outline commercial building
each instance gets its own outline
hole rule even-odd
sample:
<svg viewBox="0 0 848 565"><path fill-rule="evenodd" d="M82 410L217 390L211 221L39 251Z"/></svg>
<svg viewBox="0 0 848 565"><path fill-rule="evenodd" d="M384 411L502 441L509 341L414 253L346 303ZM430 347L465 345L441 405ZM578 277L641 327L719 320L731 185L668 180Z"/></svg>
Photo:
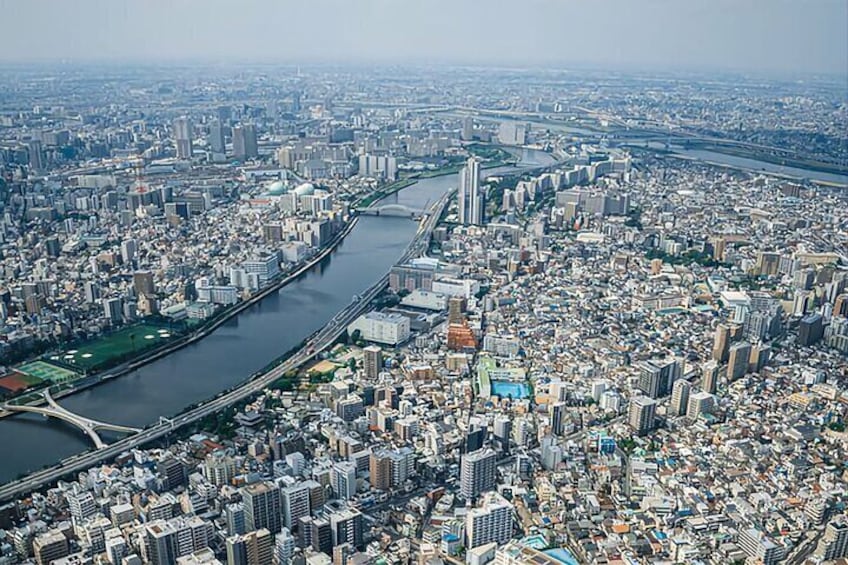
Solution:
<svg viewBox="0 0 848 565"><path fill-rule="evenodd" d="M358 331L363 340L380 343L394 346L407 340L410 334L410 323L409 318L399 314L392 313L370 312L361 316L348 326L349 336Z"/></svg>

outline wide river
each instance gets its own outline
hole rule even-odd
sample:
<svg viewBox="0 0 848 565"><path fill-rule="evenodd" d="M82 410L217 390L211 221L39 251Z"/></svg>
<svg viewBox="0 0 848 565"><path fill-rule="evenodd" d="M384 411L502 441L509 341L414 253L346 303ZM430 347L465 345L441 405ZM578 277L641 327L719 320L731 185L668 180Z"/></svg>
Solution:
<svg viewBox="0 0 848 565"><path fill-rule="evenodd" d="M155 421L161 416L172 416L187 406L209 398L241 382L321 327L350 302L354 294L361 293L388 271L403 252L417 230L417 222L401 218L363 216L338 248L315 267L296 280L230 320L204 339L122 377L62 399L61 404L73 412L106 422L142 427ZM63 423L35 415L17 415L0 420L0 484L90 448L89 439L80 431ZM457 174L422 180L385 199L417 208L432 203L457 184ZM553 157L541 151L524 150L520 166L530 168L553 164Z"/></svg>

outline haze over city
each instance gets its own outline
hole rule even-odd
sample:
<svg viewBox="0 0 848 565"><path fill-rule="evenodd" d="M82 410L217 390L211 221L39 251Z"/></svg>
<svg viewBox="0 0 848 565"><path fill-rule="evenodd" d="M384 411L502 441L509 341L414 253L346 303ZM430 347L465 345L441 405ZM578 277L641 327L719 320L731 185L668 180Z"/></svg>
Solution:
<svg viewBox="0 0 848 565"><path fill-rule="evenodd" d="M531 0L525 1L477 0L311 0L307 2L250 0L235 3L224 0L146 0L142 2L99 0L60 2L51 0L3 1L0 5L6 25L0 40L0 59L12 62L46 60L217 61L243 60L300 63L322 62L445 63L500 65L572 65L653 70L737 70L795 74L848 74L848 4L841 0L694 0L690 1L658 0Z"/></svg>

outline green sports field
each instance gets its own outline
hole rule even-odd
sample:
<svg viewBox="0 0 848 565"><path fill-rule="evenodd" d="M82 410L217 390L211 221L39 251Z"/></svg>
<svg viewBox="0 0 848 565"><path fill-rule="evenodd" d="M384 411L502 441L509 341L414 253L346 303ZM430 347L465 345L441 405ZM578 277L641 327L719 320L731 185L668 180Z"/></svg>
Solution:
<svg viewBox="0 0 848 565"><path fill-rule="evenodd" d="M71 381L79 378L80 374L71 370L43 361L34 361L20 366L17 370L28 377L38 379L27 384L36 384L40 381L46 381L54 383L61 383Z"/></svg>
<svg viewBox="0 0 848 565"><path fill-rule="evenodd" d="M51 358L51 360L63 365L85 371L104 366L111 361L129 357L150 348L161 345L174 338L168 327L149 324L141 324L120 330L107 336L102 337L91 342L79 345Z"/></svg>

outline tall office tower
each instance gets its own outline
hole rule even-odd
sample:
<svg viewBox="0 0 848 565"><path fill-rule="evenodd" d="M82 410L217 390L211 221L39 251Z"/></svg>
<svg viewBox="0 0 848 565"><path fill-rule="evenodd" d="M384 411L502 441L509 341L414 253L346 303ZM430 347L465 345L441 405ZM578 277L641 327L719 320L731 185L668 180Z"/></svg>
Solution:
<svg viewBox="0 0 848 565"><path fill-rule="evenodd" d="M638 384L638 388L647 395L654 399L663 397L669 394L674 383L681 376L681 367L679 362L675 359L668 359L664 360L650 360L642 363L640 367L640 374Z"/></svg>
<svg viewBox="0 0 848 565"><path fill-rule="evenodd" d="M464 118L462 123L461 138L464 141L469 141L473 139L474 133L474 124L472 116L468 116Z"/></svg>
<svg viewBox="0 0 848 565"><path fill-rule="evenodd" d="M479 177L480 173L479 162L473 157L468 159L465 166L459 173L458 210L458 218L460 223L464 225L482 225L484 220L484 212L485 204L479 183Z"/></svg>
<svg viewBox="0 0 848 565"><path fill-rule="evenodd" d="M279 532L282 526L281 520L282 512L281 494L278 486L271 482L266 481L251 484L241 489L245 515L245 529L249 532L263 528L267 529L272 532Z"/></svg>
<svg viewBox="0 0 848 565"><path fill-rule="evenodd" d="M365 376L369 379L376 380L382 367L383 362L382 357L382 350L380 347L371 345L363 349L364 357L364 366Z"/></svg>
<svg viewBox="0 0 848 565"><path fill-rule="evenodd" d="M476 499L481 493L495 489L496 482L496 453L487 447L461 456L460 493L467 500Z"/></svg>
<svg viewBox="0 0 848 565"><path fill-rule="evenodd" d="M465 298L461 296L452 296L448 302L448 324L461 324L464 320L463 313L465 309Z"/></svg>
<svg viewBox="0 0 848 565"><path fill-rule="evenodd" d="M378 451L371 454L369 464L369 479L372 487L379 490L388 490L393 486L392 481L392 468L391 459L388 451Z"/></svg>
<svg viewBox="0 0 848 565"><path fill-rule="evenodd" d="M274 552L273 536L265 527L242 535L232 536L226 539L227 565L267 565L273 562Z"/></svg>
<svg viewBox="0 0 848 565"><path fill-rule="evenodd" d="M298 91L294 91L291 96L292 101L291 102L291 111L294 115L301 111L301 93Z"/></svg>
<svg viewBox="0 0 848 565"><path fill-rule="evenodd" d="M503 415L495 417L493 426L494 430L494 435L500 442L502 450L506 452L509 450L509 443L512 430L512 422L509 416Z"/></svg>
<svg viewBox="0 0 848 565"><path fill-rule="evenodd" d="M308 484L304 482L288 487L282 489L281 493L282 503L283 524L291 530L297 529L299 517L311 515L311 506L310 489Z"/></svg>
<svg viewBox="0 0 848 565"><path fill-rule="evenodd" d="M332 534L333 546L340 545L344 543L348 543L357 548L363 548L364 524L364 518L360 511L353 509L346 509L330 514L329 518Z"/></svg>
<svg viewBox="0 0 848 565"><path fill-rule="evenodd" d="M242 124L234 127L232 135L233 139L233 154L238 159L250 159L258 157L258 144L255 124Z"/></svg>
<svg viewBox="0 0 848 565"><path fill-rule="evenodd" d="M296 541L287 528L283 528L282 532L276 536L275 542L274 561L275 565L290 565L292 559L294 555L296 547Z"/></svg>
<svg viewBox="0 0 848 565"><path fill-rule="evenodd" d="M823 319L821 314L815 313L803 317L800 321L799 325L797 343L802 346L810 346L820 341L824 333Z"/></svg>
<svg viewBox="0 0 848 565"><path fill-rule="evenodd" d="M714 336L714 343L712 353L712 358L721 363L725 362L727 359L728 351L730 343L730 327L724 324L719 324L716 328Z"/></svg>
<svg viewBox="0 0 848 565"><path fill-rule="evenodd" d="M751 345L746 342L739 342L732 345L729 351L728 364L726 376L728 383L732 382L746 374L751 350Z"/></svg>
<svg viewBox="0 0 848 565"><path fill-rule="evenodd" d="M224 125L228 125L232 119L232 110L231 106L220 106L216 108L216 115L218 120Z"/></svg>
<svg viewBox="0 0 848 565"><path fill-rule="evenodd" d="M44 167L44 160L42 146L42 141L35 139L29 141L27 145L29 166L32 170L41 171Z"/></svg>
<svg viewBox="0 0 848 565"><path fill-rule="evenodd" d="M349 461L341 461L334 464L331 470L331 483L335 497L344 500L348 500L356 494L357 487L356 476L356 464Z"/></svg>
<svg viewBox="0 0 848 565"><path fill-rule="evenodd" d="M175 141L176 151L176 157L179 159L191 159L193 151L192 140L192 126L191 121L184 116L173 120L173 136Z"/></svg>
<svg viewBox="0 0 848 565"><path fill-rule="evenodd" d="M711 360L703 365L702 370L702 389L711 395L716 393L720 368L719 364L715 360Z"/></svg>
<svg viewBox="0 0 848 565"><path fill-rule="evenodd" d="M224 127L220 119L215 119L210 122L209 129L209 135L207 140L210 148L213 154L225 154L225 146Z"/></svg>
<svg viewBox="0 0 848 565"><path fill-rule="evenodd" d="M99 300L101 296L100 287L93 281L86 281L84 284L84 291L86 303L90 304L94 304Z"/></svg>
<svg viewBox="0 0 848 565"><path fill-rule="evenodd" d="M682 379L675 382L672 390L671 407L671 414L678 416L686 414L691 388L691 384L687 381Z"/></svg>
<svg viewBox="0 0 848 565"><path fill-rule="evenodd" d="M686 417L690 420L697 420L700 415L711 413L714 403L714 397L705 391L699 391L691 394L689 397L686 409Z"/></svg>
<svg viewBox="0 0 848 565"><path fill-rule="evenodd" d="M557 402L550 405L549 413L552 433L555 435L562 435L564 430L564 423L566 412L566 402Z"/></svg>
<svg viewBox="0 0 848 565"><path fill-rule="evenodd" d="M628 416L628 422L631 428L635 431L637 435L643 435L653 429L656 410L656 401L651 398L644 396L638 396L631 399Z"/></svg>
<svg viewBox="0 0 848 565"><path fill-rule="evenodd" d="M470 549L494 542L499 545L507 542L512 536L513 528L512 505L497 493L489 493L479 508L475 508L469 511L466 516L466 528L467 548Z"/></svg>
<svg viewBox="0 0 848 565"><path fill-rule="evenodd" d="M136 257L137 251L137 241L134 239L127 239L122 241L121 246L121 252L122 262L127 265L132 263Z"/></svg>
<svg viewBox="0 0 848 565"><path fill-rule="evenodd" d="M848 521L844 516L840 516L828 523L826 530L815 551L814 555L824 561L828 561L848 557Z"/></svg>

